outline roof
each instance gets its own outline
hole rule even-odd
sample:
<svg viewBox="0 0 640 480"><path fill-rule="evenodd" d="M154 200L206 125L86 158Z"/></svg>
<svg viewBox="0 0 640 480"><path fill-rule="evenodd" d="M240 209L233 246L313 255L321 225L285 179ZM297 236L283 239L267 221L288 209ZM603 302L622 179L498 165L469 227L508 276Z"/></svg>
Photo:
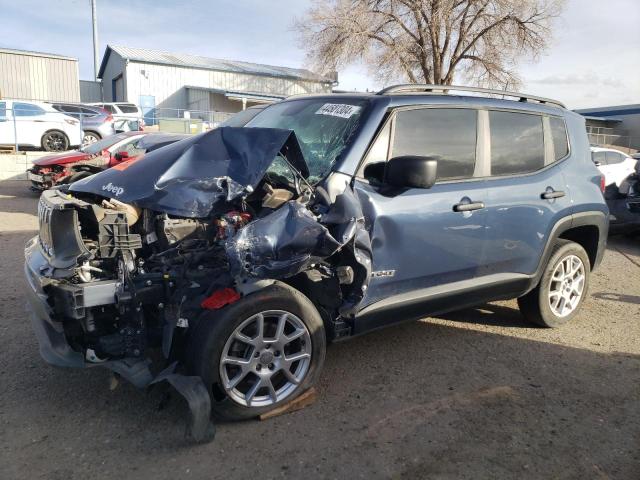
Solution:
<svg viewBox="0 0 640 480"><path fill-rule="evenodd" d="M619 116L640 114L640 104L632 104L630 105L623 105L604 107L597 108L577 109L576 112L584 116L600 117Z"/></svg>
<svg viewBox="0 0 640 480"><path fill-rule="evenodd" d="M314 73L309 70L231 60L218 59L195 55L174 53L156 50L108 45L105 51L99 71L98 77L101 78L111 53L114 52L124 59L138 62L219 71L301 80L323 83L332 83L331 79Z"/></svg>
<svg viewBox="0 0 640 480"><path fill-rule="evenodd" d="M0 48L0 53L30 56L49 58L59 59L73 61L78 61L78 59L73 57L64 56L56 54L40 52L12 49L4 48Z"/></svg>
<svg viewBox="0 0 640 480"><path fill-rule="evenodd" d="M597 121L612 122L617 123L621 123L622 119L603 116L595 116L583 114L581 114L586 120Z"/></svg>

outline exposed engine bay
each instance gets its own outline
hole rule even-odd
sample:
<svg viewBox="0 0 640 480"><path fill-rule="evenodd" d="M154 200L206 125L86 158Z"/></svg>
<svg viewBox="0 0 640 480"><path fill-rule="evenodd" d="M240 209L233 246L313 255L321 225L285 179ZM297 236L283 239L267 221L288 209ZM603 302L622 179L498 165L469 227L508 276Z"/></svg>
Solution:
<svg viewBox="0 0 640 480"><path fill-rule="evenodd" d="M48 280L45 290L57 321L64 325L66 338L73 349L83 353L86 362L98 363L120 359L144 359L149 349L159 349L167 361L182 361L185 344L185 333L196 325L203 308L218 308L275 280L284 280L307 294L317 306L337 337L348 331L348 319L364 293L370 272L370 250L358 201L348 187L332 202L323 186L311 187L287 157L292 147L279 150L275 160L282 163L267 171L257 183L244 185L226 177L209 178L209 191L224 191L224 200L215 204L208 215L189 217L143 207L138 202L126 203L118 199L121 187L109 182L99 190L112 196L98 195L82 187L87 181L44 192L39 203L40 234L38 246L48 261L47 271L39 272ZM172 184L183 187L188 181L182 178Z"/></svg>

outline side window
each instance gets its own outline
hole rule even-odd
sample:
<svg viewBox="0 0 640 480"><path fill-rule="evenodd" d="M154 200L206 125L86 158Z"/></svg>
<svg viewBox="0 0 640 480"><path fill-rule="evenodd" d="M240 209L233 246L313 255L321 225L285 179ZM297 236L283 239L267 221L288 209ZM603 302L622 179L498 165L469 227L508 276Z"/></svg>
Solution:
<svg viewBox="0 0 640 480"><path fill-rule="evenodd" d="M549 117L549 119L554 149L554 160L559 160L565 157L569 152L569 148L566 129L564 121L558 117Z"/></svg>
<svg viewBox="0 0 640 480"><path fill-rule="evenodd" d="M138 113L138 109L135 105L129 104L118 104L118 108L120 109L122 113Z"/></svg>
<svg viewBox="0 0 640 480"><path fill-rule="evenodd" d="M605 152L599 151L601 152L592 152L592 159L595 164L599 166L602 165L607 165L606 156Z"/></svg>
<svg viewBox="0 0 640 480"><path fill-rule="evenodd" d="M396 115L390 157L409 155L427 156L436 158L438 162L437 171L437 180L446 180L470 178L474 175L476 156L477 119L477 111L470 109L458 109L430 108L399 111Z"/></svg>
<svg viewBox="0 0 640 480"><path fill-rule="evenodd" d="M101 106L103 108L112 114L118 113L117 112L113 105L105 104Z"/></svg>
<svg viewBox="0 0 640 480"><path fill-rule="evenodd" d="M7 121L7 115L6 102L0 102L0 122Z"/></svg>
<svg viewBox="0 0 640 480"><path fill-rule="evenodd" d="M70 105L55 105L52 107L60 112L61 112L74 117L75 118L79 118L80 116L79 114L80 110L78 107Z"/></svg>
<svg viewBox="0 0 640 480"><path fill-rule="evenodd" d="M98 114L96 111L88 108L85 108L81 107L80 110L84 118L88 118L97 116Z"/></svg>
<svg viewBox="0 0 640 480"><path fill-rule="evenodd" d="M617 152L612 152L608 151L607 153L606 151L606 156L607 164L610 165L622 163L624 161L625 157L621 154Z"/></svg>
<svg viewBox="0 0 640 480"><path fill-rule="evenodd" d="M137 139L130 141L119 147L117 149L115 153L125 152L126 151L130 157L137 156L145 152L145 148L139 145L141 139L137 138Z"/></svg>
<svg viewBox="0 0 640 480"><path fill-rule="evenodd" d="M529 173L544 167L544 141L542 117L538 115L496 111L489 111L491 147L491 175L507 175Z"/></svg>
<svg viewBox="0 0 640 480"><path fill-rule="evenodd" d="M36 105L26 103L14 102L14 116L19 117L36 116L41 115L45 113L43 109Z"/></svg>

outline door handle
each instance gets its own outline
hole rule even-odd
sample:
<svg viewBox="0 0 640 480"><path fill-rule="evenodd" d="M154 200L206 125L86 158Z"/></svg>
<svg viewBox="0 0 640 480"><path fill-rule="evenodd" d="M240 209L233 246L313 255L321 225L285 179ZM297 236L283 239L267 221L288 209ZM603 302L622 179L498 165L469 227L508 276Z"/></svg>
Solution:
<svg viewBox="0 0 640 480"><path fill-rule="evenodd" d="M484 202L471 202L467 203L461 202L453 206L453 212L465 212L477 210L485 208Z"/></svg>
<svg viewBox="0 0 640 480"><path fill-rule="evenodd" d="M549 190L542 193L541 196L542 199L551 200L551 199L560 198L565 196L565 192L563 191L562 191Z"/></svg>

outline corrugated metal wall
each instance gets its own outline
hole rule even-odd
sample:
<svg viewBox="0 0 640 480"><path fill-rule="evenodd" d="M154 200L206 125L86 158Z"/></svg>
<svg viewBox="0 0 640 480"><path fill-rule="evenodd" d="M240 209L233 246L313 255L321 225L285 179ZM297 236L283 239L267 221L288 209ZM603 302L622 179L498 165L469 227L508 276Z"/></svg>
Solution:
<svg viewBox="0 0 640 480"><path fill-rule="evenodd" d="M80 80L80 96L81 102L89 103L92 102L99 102L103 101L102 92L102 83L95 81Z"/></svg>
<svg viewBox="0 0 640 480"><path fill-rule="evenodd" d="M113 80L125 71L125 61L118 55L112 52L106 65L102 76L103 90L103 99L107 102L115 101ZM134 103L138 104L138 99L137 96ZM126 90L124 93L126 98Z"/></svg>
<svg viewBox="0 0 640 480"><path fill-rule="evenodd" d="M23 99L47 101L57 101L76 102L80 101L80 95L77 60L49 57L41 55L34 55L27 52L23 53L17 53L0 51L0 93L5 98Z"/></svg>
<svg viewBox="0 0 640 480"><path fill-rule="evenodd" d="M183 87L190 86L227 90L252 92L286 96L295 94L331 92L331 85L315 82L244 74L150 64L144 64L131 61L126 65L126 96L128 101L138 103L140 95L155 95L157 108L170 108L183 109L187 108L187 99ZM120 57L112 51L109 63ZM105 88L105 97L108 97ZM105 74L105 83L107 79Z"/></svg>

